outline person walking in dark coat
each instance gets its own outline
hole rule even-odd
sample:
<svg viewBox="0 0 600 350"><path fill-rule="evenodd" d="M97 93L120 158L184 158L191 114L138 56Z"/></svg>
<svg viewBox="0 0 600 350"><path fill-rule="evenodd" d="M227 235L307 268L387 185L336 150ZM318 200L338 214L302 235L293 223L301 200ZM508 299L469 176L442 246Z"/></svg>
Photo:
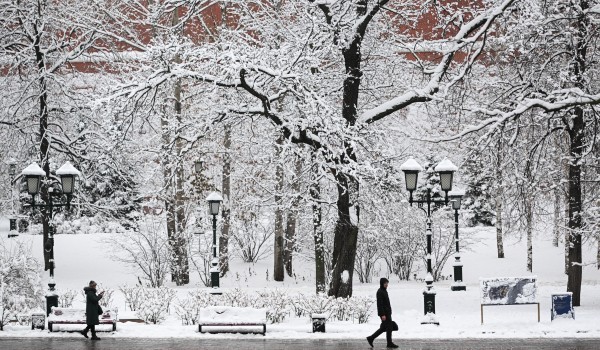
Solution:
<svg viewBox="0 0 600 350"><path fill-rule="evenodd" d="M100 338L96 336L95 325L99 325L99 316L103 313L102 309L99 304L99 300L103 297L104 291L96 295L96 282L90 280L89 286L84 288L84 291L86 295L86 321L87 327L80 333L86 338L88 338L88 331L92 330L91 331L92 336L91 340L100 340Z"/></svg>
<svg viewBox="0 0 600 350"><path fill-rule="evenodd" d="M386 333L387 345L388 348L398 348L398 346L392 342L392 338L393 324L391 315L392 311L388 294L387 289L389 282L387 278L380 278L380 287L376 294L378 315L382 322L378 330L370 336L366 338L370 346L373 347L373 341L380 335L385 332Z"/></svg>

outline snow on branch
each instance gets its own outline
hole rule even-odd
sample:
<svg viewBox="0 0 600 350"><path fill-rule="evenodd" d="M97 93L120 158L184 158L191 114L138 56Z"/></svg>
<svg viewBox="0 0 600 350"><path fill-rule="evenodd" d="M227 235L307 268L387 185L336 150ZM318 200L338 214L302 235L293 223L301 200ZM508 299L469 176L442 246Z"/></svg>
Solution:
<svg viewBox="0 0 600 350"><path fill-rule="evenodd" d="M445 50L442 58L435 68L431 70L431 74L429 82L423 87L419 89L414 89L396 97L364 112L359 119L360 122L368 124L375 122L385 117L414 103L431 101L442 88L447 89L468 71L468 69L461 70L459 77L454 79L445 87L441 86L441 81L448 71L456 53L476 43L484 38L495 19L501 15L507 8L511 6L514 0L505 0L502 4L483 13L461 27L460 30L450 42L452 44ZM472 65L475 60L469 60L467 65ZM475 52L480 53L481 48Z"/></svg>
<svg viewBox="0 0 600 350"><path fill-rule="evenodd" d="M512 119L516 119L528 111L539 108L545 112L554 112L584 105L593 105L600 104L600 94L585 94L579 89L563 89L554 92L549 99L554 99L554 102L540 99L525 99L518 104L517 107L509 111L502 111L498 109L491 110L482 108L473 108L471 112L483 114L489 117L480 123L465 129L461 132L457 134L442 138L430 139L426 139L423 141L437 142L450 141L459 139L471 133L479 131L491 126L493 129L501 125ZM567 94L562 100L556 100L558 92L562 95Z"/></svg>

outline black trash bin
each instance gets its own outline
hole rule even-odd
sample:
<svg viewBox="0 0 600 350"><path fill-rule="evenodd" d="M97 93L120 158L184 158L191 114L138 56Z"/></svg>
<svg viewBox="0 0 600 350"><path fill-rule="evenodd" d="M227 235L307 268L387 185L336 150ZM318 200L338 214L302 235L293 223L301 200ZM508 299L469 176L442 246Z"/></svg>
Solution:
<svg viewBox="0 0 600 350"><path fill-rule="evenodd" d="M322 314L312 314L311 316L313 329L313 333L317 332L321 332L323 333L327 332L325 330L326 316Z"/></svg>

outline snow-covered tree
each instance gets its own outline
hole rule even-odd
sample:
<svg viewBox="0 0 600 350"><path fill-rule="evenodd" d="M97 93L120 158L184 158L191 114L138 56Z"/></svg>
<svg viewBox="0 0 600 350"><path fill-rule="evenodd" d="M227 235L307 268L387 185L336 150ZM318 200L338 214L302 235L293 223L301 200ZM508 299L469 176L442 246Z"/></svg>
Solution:
<svg viewBox="0 0 600 350"><path fill-rule="evenodd" d="M40 273L41 267L37 260L32 256L30 247L26 247L22 243L14 241L0 241L0 331L11 320L15 318L17 314L25 314L43 307L43 290Z"/></svg>

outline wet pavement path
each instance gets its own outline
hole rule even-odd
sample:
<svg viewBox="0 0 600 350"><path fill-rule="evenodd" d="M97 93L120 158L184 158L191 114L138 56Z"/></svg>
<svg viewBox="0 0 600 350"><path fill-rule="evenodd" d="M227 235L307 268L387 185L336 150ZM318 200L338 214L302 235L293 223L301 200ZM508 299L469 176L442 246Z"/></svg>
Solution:
<svg viewBox="0 0 600 350"><path fill-rule="evenodd" d="M99 341L94 341L76 338L0 338L0 350L78 350L82 349L107 350L186 350L190 349L213 350L305 350L309 349L330 350L371 350L366 341L352 340L345 341L335 340L285 340L267 339L263 340L249 339L183 339L179 338L167 339L109 338L105 338ZM600 350L600 339L453 339L451 340L399 340L395 342L400 346L399 350ZM385 341L376 342L373 350L385 350Z"/></svg>

